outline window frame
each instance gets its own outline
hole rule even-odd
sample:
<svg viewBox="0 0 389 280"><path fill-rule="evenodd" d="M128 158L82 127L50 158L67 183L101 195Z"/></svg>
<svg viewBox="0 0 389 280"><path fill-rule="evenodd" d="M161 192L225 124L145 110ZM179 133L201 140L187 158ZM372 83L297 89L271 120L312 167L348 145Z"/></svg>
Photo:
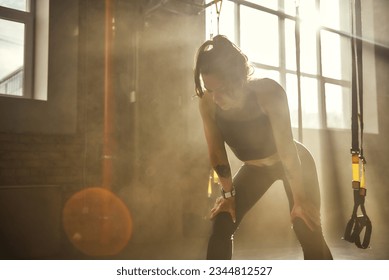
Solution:
<svg viewBox="0 0 389 280"><path fill-rule="evenodd" d="M1 96L32 99L34 95L33 93L34 85L34 70L35 38L35 26L36 4L36 0L26 0L27 4L26 11L22 11L2 6L0 6L0 18L5 20L24 24L24 50L23 73L23 87L21 96L10 94L0 94Z"/></svg>

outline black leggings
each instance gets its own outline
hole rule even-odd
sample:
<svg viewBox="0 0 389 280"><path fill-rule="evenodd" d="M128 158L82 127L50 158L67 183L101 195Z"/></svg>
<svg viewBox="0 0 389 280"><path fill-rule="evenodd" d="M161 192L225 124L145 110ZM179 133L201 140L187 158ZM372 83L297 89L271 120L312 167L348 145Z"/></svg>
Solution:
<svg viewBox="0 0 389 280"><path fill-rule="evenodd" d="M252 207L265 193L274 182L278 180L282 180L288 198L290 210L293 208L293 199L291 189L287 180L281 162L272 166L260 167L249 165L243 165L234 177L233 181L236 189L236 223L233 223L230 214L226 212L220 213L214 218L212 232L208 244L207 259L231 259L232 255L232 240L233 234L242 220L244 216ZM297 218L293 223L293 228L298 239L302 247L304 255L304 259L332 259L331 253L324 239L321 228L314 231L310 230L301 219ZM320 210L320 195L316 169L314 161L311 155L305 147L299 143L296 143L302 166L304 187L307 196Z"/></svg>

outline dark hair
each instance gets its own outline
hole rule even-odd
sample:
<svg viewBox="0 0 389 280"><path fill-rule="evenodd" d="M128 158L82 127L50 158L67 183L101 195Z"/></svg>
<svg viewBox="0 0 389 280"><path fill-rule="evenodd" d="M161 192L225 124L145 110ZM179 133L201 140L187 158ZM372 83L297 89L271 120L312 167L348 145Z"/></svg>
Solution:
<svg viewBox="0 0 389 280"><path fill-rule="evenodd" d="M248 80L248 78L251 73L247 57L242 51L225 36L221 35L217 35L213 39L205 41L200 47L197 52L195 60L194 78L195 84L195 89L197 96L202 97L204 93L200 78L200 74L214 74L231 85L241 85Z"/></svg>

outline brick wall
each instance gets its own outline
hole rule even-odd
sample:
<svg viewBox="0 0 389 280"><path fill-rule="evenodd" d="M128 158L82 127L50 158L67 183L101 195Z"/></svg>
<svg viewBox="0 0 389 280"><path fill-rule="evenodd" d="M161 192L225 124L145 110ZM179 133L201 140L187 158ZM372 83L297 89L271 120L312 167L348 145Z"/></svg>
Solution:
<svg viewBox="0 0 389 280"><path fill-rule="evenodd" d="M37 135L15 134L0 133L0 185L21 185L40 184L44 185L51 184L56 184L60 185L67 184L81 184L83 175L83 142L81 137L77 136L45 135Z"/></svg>

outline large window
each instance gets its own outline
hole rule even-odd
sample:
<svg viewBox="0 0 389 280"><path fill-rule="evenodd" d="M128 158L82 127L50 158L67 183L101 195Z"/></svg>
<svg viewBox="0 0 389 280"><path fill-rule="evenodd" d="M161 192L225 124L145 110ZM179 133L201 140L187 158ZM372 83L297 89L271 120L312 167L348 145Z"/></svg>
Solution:
<svg viewBox="0 0 389 280"><path fill-rule="evenodd" d="M226 35L239 46L248 56L255 68L256 76L272 78L280 83L287 91L291 114L292 126L297 128L299 109L298 102L295 29L297 17L296 13L298 4L300 30L301 110L303 128L323 128L350 129L351 68L350 2L342 0L258 0L246 1L224 0L222 6L219 22L220 34ZM209 7L206 12L206 33L207 39L217 31L216 9Z"/></svg>
<svg viewBox="0 0 389 280"><path fill-rule="evenodd" d="M6 95L24 97L28 98L32 97L33 91L33 77L34 37L34 28L35 0L0 0L0 88L0 95Z"/></svg>

